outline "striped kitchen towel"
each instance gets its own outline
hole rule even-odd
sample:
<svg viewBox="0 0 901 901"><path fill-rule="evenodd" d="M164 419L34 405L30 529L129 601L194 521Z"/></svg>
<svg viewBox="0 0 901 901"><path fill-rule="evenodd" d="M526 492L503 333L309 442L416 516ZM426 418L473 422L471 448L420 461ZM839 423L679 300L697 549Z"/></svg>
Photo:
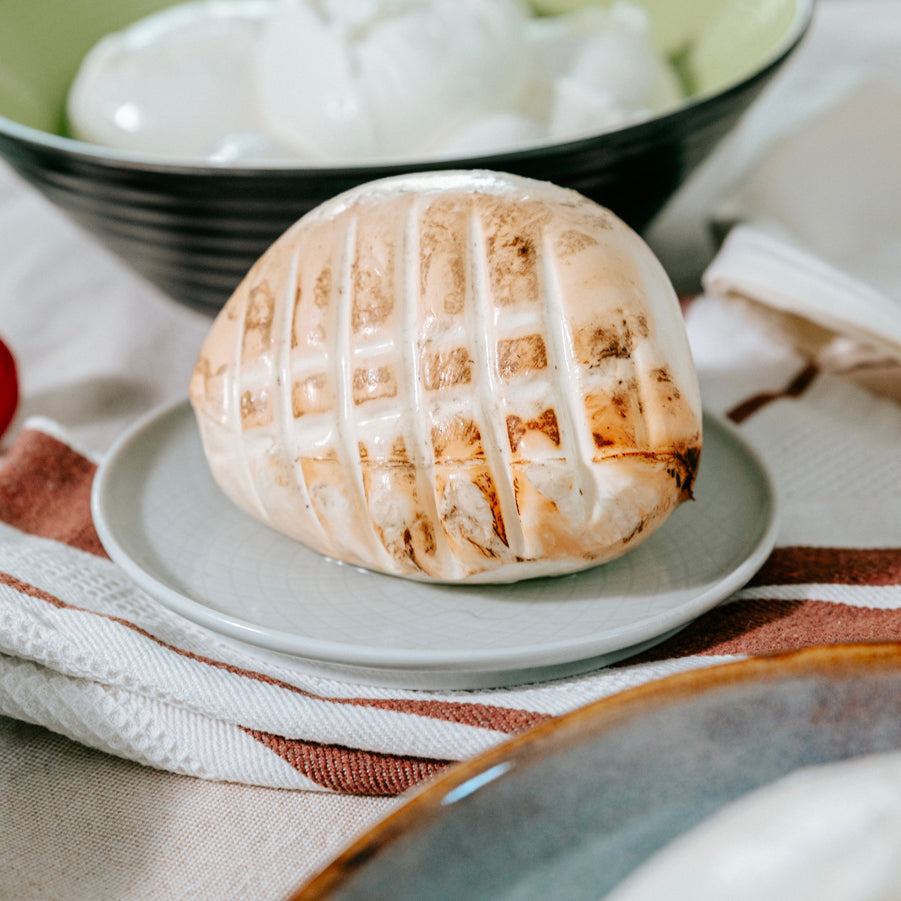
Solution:
<svg viewBox="0 0 901 901"><path fill-rule="evenodd" d="M96 463L47 421L29 421L0 464L0 713L46 727L92 747L151 766L203 778L277 787L378 795L397 795L454 761L470 757L547 718L655 678L752 655L833 642L901 639L901 405L841 377L821 372L790 348L776 345L735 307L701 296L687 309L687 322L707 408L729 416L771 467L781 499L782 519L776 549L751 583L669 640L629 660L586 675L516 688L479 691L422 691L367 687L280 670L176 615L140 591L105 554L90 519L90 489Z"/></svg>

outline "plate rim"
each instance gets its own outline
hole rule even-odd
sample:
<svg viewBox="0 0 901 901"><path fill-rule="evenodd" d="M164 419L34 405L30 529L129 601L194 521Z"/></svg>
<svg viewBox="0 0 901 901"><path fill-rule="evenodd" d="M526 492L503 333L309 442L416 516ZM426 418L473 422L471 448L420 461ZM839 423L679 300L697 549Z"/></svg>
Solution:
<svg viewBox="0 0 901 901"><path fill-rule="evenodd" d="M568 746L568 738L588 729L592 736L602 735L628 720L704 695L752 684L802 678L826 677L834 679L901 669L901 641L851 642L792 649L713 665L659 677L554 716L466 760L456 762L409 793L405 801L366 830L297 889L286 901L325 901L362 870L373 857L419 825L428 825L459 797L467 797L519 765L528 764ZM464 790L472 782L471 792Z"/></svg>
<svg viewBox="0 0 901 901"><path fill-rule="evenodd" d="M275 652L296 659L336 666L401 671L419 670L434 673L463 669L468 672L502 669L532 670L615 654L638 645L647 646L686 626L745 584L764 562L774 546L781 518L780 500L771 471L756 449L724 418L704 408L704 420L711 421L750 458L765 489L769 508L767 522L753 547L740 564L688 602L654 619L653 627L638 620L605 633L602 639L582 636L545 645L528 645L497 649L485 648L470 650L384 649L309 637L272 628L215 609L170 587L133 559L118 538L106 512L108 488L129 448L146 433L167 419L190 414L190 399L180 398L150 410L118 436L98 465L91 489L91 513L100 541L109 556L137 586L175 613L225 639L245 643L257 650ZM377 579L396 579L400 577L355 567ZM261 529L271 529L263 523L257 523Z"/></svg>

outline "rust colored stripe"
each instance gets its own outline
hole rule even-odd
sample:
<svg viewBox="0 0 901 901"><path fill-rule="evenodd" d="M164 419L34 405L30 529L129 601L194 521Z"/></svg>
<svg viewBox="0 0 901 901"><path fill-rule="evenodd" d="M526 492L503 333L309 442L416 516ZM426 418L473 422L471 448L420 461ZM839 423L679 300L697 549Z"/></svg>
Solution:
<svg viewBox="0 0 901 901"><path fill-rule="evenodd" d="M617 665L621 666L695 655L755 655L797 649L819 645L860 641L884 641L901 639L901 610L852 607L844 604L816 600L788 601L768 599L755 599L732 602L707 613L672 638L649 650Z"/></svg>
<svg viewBox="0 0 901 901"><path fill-rule="evenodd" d="M372 699L364 698L342 699L338 698L339 702L430 717L509 734L518 732L550 718L550 715L520 709L490 706L486 704L406 699Z"/></svg>
<svg viewBox="0 0 901 901"><path fill-rule="evenodd" d="M375 796L396 796L413 787L423 780L432 776L448 765L449 761L383 754L333 745L326 745L289 739L256 730L243 730L275 753L296 770L319 785L336 792Z"/></svg>
<svg viewBox="0 0 901 901"><path fill-rule="evenodd" d="M60 609L67 609L101 617L130 629L173 653L238 676L274 686L311 699L330 703L392 711L496 731L506 734L516 733L549 718L547 714L512 708L498 707L477 703L392 698L388 699L353 697L349 698L318 695L261 673L231 665L215 659L184 650L161 640L146 630L123 618L84 609L68 603L56 596L4 572L0 572L0 584L5 584L24 594L47 602Z"/></svg>
<svg viewBox="0 0 901 901"><path fill-rule="evenodd" d="M901 548L871 548L867 549L794 546L776 548L749 584L757 586L818 583L869 586L901 585Z"/></svg>
<svg viewBox="0 0 901 901"><path fill-rule="evenodd" d="M58 608L63 609L67 608L78 609L64 602L56 596L37 587L18 579L10 574L0 571L0 583L8 586L25 595L45 601Z"/></svg>
<svg viewBox="0 0 901 901"><path fill-rule="evenodd" d="M96 466L62 442L40 431L27 429L21 432L0 466L0 519L26 533L56 540L106 558L93 524L90 513L90 490ZM178 654L243 677L271 684L314 699L343 704L405 713L512 734L546 719L547 715L524 710L461 702L404 699L334 698L316 695L260 673L235 667L207 657L190 653L162 641L129 621L80 608L11 576L0 573L0 582L56 606L104 617L133 630Z"/></svg>
<svg viewBox="0 0 901 901"><path fill-rule="evenodd" d="M90 513L90 492L96 466L62 442L39 431L28 429L22 431L4 458L0 471L0 520L26 533L55 540L99 556L106 556L93 524Z"/></svg>
<svg viewBox="0 0 901 901"><path fill-rule="evenodd" d="M751 397L732 408L726 415L731 420L737 424L742 423L763 408L774 401L786 398L796 398L802 395L814 380L819 370L814 364L808 364L790 381L782 391L772 392L763 392Z"/></svg>

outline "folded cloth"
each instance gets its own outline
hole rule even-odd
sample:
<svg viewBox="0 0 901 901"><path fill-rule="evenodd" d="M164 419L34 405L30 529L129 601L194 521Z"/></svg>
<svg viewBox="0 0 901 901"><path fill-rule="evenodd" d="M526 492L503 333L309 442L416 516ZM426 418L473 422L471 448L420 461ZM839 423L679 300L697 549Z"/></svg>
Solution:
<svg viewBox="0 0 901 901"><path fill-rule="evenodd" d="M867 387L901 401L901 304L797 245L794 241L759 225L742 224L733 228L713 262L703 274L706 293L743 305L746 314L764 325L774 340L789 342L813 364L823 371L847 375Z"/></svg>
<svg viewBox="0 0 901 901"><path fill-rule="evenodd" d="M730 417L773 468L782 504L782 526L776 550L748 586L665 642L625 662L581 676L542 684L486 691L413 691L354 685L281 669L179 617L139 590L105 554L90 519L89 495L96 463L50 421L29 419L0 464L0 713L44 726L97 749L176 773L266 786L378 795L399 794L456 760L470 757L547 718L663 675L761 653L833 642L901 639L901 407L840 378L819 372L795 352L777 345L733 308L703 296L688 307L687 320L707 406Z"/></svg>
<svg viewBox="0 0 901 901"><path fill-rule="evenodd" d="M706 293L741 302L751 314L770 323L773 338L789 341L822 370L847 373L871 388L901 400L901 211L901 56L896 52L901 35L901 11L889 4L871 3L863 6L835 4L819 10L810 39L775 87L733 137L727 150L733 166L731 183L713 203L713 232L729 236L702 278ZM849 30L860 40L848 41Z"/></svg>

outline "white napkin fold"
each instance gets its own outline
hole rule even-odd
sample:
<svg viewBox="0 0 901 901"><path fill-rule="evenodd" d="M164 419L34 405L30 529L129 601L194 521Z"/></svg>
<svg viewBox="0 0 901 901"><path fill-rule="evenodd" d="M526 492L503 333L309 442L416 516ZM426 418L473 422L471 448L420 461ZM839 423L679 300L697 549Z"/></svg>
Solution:
<svg viewBox="0 0 901 901"><path fill-rule="evenodd" d="M770 94L739 129L727 149L733 164L732 182L714 206L712 229L727 238L701 280L707 294L742 303L750 315L769 324L773 339L791 342L805 357L825 371L846 373L872 388L901 400L901 56L896 51L901 35L901 8L878 2L864 7L832 4L819 10L810 39Z"/></svg>
<svg viewBox="0 0 901 901"><path fill-rule="evenodd" d="M747 316L763 325L775 341L788 342L822 371L847 375L865 386L901 401L901 306L883 294L767 228L743 223L733 228L702 279L707 294L740 305Z"/></svg>
<svg viewBox="0 0 901 901"><path fill-rule="evenodd" d="M901 638L901 406L818 369L792 345L774 341L753 319L716 297L749 296L760 306L787 306L828 331L846 333L849 312L866 302L884 318L855 317L848 337L891 349L893 296L892 211L901 211L895 200L882 206L878 229L866 231L867 215L843 220L869 236L859 244L863 278L850 257L829 255L850 245L815 242L816 222L786 243L749 225L735 231L708 273L709 293L688 308L688 327L707 409L730 416L773 469L784 517L775 552L752 583L664 644L624 664L559 682L482 692L421 692L352 685L284 670L185 621L139 591L103 553L90 521L88 498L95 461L47 421L30 421L0 462L0 713L38 724L111 754L182 774L268 786L387 795L401 793L451 762L477 753L544 719L666 674L760 653L828 642ZM116 414L131 420L142 403L163 400L185 382L204 322L191 318L186 338L180 311L149 303L135 285L106 272L98 255L30 196L10 189L3 208L10 238L0 253L0 297L5 333L22 359L27 413L48 412L59 391L67 401L61 417L94 447L118 425L102 419L124 387L140 388ZM821 67L805 69L808 86L822 88L816 102L793 122L800 128L860 86L870 58L898 68L901 12L875 0L861 4L831 4L826 40L810 44ZM729 220L791 224L758 199L732 194L744 200L720 211ZM842 64L843 20L860 17L856 46L884 48ZM778 130L752 130L743 160L752 172ZM96 401L80 420L71 406L89 390ZM831 318L819 319L809 305L828 294ZM837 220L850 205L847 197L826 210ZM885 252L863 253L881 235ZM840 180L815 187L825 197ZM81 279L74 296L72 272ZM803 216L821 215L810 205Z"/></svg>
<svg viewBox="0 0 901 901"><path fill-rule="evenodd" d="M709 408L729 414L773 467L783 505L783 527L776 550L752 583L668 641L630 661L578 677L542 684L487 691L412 691L343 683L286 669L238 648L173 613L140 591L104 554L90 523L88 500L94 465L47 422L30 421L0 463L0 713L52 729L87 745L155 767L199 777L276 787L387 795L400 794L453 761L470 757L549 717L667 674L770 651L837 641L901 638L901 486L896 456L901 443L901 408L838 379L814 374L796 378L804 362L748 327L736 343L736 314L714 300L699 299L690 307L688 324Z"/></svg>
<svg viewBox="0 0 901 901"><path fill-rule="evenodd" d="M166 770L205 778L284 788L316 789L375 795L398 795L452 761L469 757L544 719L659 674L710 661L658 662L633 672L613 670L594 677L557 683L552 690L527 688L496 692L422 692L373 688L304 675L247 653L175 614L139 590L104 553L90 522L89 495L95 464L70 445L57 425L31 419L0 464L0 713L43 726L97 749Z"/></svg>

